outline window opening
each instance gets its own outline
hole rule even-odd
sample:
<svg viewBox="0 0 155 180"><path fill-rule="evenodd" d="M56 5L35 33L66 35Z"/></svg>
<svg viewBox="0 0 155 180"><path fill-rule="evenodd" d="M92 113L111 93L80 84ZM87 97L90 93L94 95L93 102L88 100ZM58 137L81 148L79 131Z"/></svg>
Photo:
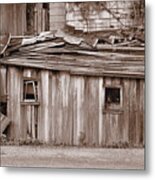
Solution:
<svg viewBox="0 0 155 180"><path fill-rule="evenodd" d="M105 89L105 103L110 105L111 104L120 104L120 88L113 88L109 87L111 88L107 87Z"/></svg>
<svg viewBox="0 0 155 180"><path fill-rule="evenodd" d="M23 87L23 100L27 102L32 101L37 101L38 99L38 82L33 80L24 80Z"/></svg>

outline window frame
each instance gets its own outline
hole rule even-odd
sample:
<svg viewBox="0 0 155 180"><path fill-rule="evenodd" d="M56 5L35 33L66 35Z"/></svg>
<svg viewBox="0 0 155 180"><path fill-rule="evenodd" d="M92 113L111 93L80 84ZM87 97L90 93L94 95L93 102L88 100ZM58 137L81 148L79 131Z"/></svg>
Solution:
<svg viewBox="0 0 155 180"><path fill-rule="evenodd" d="M31 78L26 77L25 79L25 76L22 80L21 96L21 102L24 104L31 103L35 103L33 104L37 103L35 104L39 103L39 87L38 89L39 85L39 80L35 78L29 77ZM24 81L28 81L32 82L33 86L34 96L36 98L32 99L27 99L23 97L25 97L24 94ZM33 84L34 83L35 83L36 81L37 85ZM34 88L35 86L35 90Z"/></svg>
<svg viewBox="0 0 155 180"><path fill-rule="evenodd" d="M116 111L114 110L119 111L120 110L121 111L123 107L123 87L120 85L105 85L104 88L104 109L105 111L109 110L113 110ZM106 88L116 89L116 88L120 90L120 101L117 105L117 103L113 103L113 102L108 104L106 101Z"/></svg>

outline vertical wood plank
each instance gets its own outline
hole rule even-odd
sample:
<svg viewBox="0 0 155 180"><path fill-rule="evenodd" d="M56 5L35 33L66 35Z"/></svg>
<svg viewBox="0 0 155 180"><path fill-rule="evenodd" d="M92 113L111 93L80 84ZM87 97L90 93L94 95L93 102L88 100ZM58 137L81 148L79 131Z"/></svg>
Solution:
<svg viewBox="0 0 155 180"><path fill-rule="evenodd" d="M72 129L71 130L72 126L72 122L70 122L69 115L69 111L71 111L67 108L69 108L69 96L70 80L70 75L67 73L63 73L61 77L61 82L62 86L61 91L62 89L62 102L63 114L62 118L63 116L62 124L63 124L62 126L63 130L62 134L63 144L66 145L71 145L70 138L71 133Z"/></svg>
<svg viewBox="0 0 155 180"><path fill-rule="evenodd" d="M6 87L7 89L7 81L6 80L7 76L6 67L5 67L1 65L0 66L0 102L6 102L6 98L7 92Z"/></svg>
<svg viewBox="0 0 155 180"><path fill-rule="evenodd" d="M140 143L140 126L141 122L140 117L140 80L137 79L136 82L136 100L137 102L136 107L137 105L136 110L136 145L137 147Z"/></svg>
<svg viewBox="0 0 155 180"><path fill-rule="evenodd" d="M62 101L62 96L61 92L62 92L61 86L62 88L61 83L61 77L60 72L58 75L57 73L56 80L56 101L55 99L56 105L56 110L55 108L56 114L56 118L55 116L56 120L55 123L57 131L56 134L56 142L59 146L60 145L63 143L62 138L63 134L62 133L63 126L62 128L63 124L63 116Z"/></svg>
<svg viewBox="0 0 155 180"><path fill-rule="evenodd" d="M27 106L22 106L21 109L21 126L20 127L22 131L21 135L21 139L26 140L27 138L27 128L28 130L27 121Z"/></svg>
<svg viewBox="0 0 155 180"><path fill-rule="evenodd" d="M137 105L136 92L136 80L130 80L130 104L129 106L130 110L129 108L130 113L129 118L129 141L130 145L134 146L136 143L136 114L137 108L136 103Z"/></svg>
<svg viewBox="0 0 155 180"><path fill-rule="evenodd" d="M85 108L86 117L85 115L86 127L86 144L90 145L91 146L98 146L99 142L99 79L97 78L92 78L90 77L85 79Z"/></svg>
<svg viewBox="0 0 155 180"><path fill-rule="evenodd" d="M40 89L41 93L40 106L40 123L39 128L40 140L42 140L46 142L49 142L50 138L49 136L50 132L49 134L50 129L49 114L48 116L49 110L49 72L45 70L42 70L41 73L41 85Z"/></svg>
<svg viewBox="0 0 155 180"><path fill-rule="evenodd" d="M53 144L55 144L57 139L57 134L56 136L57 132L56 126L57 116L56 112L57 106L56 107L57 103L57 98L56 100L57 94L57 85L56 80L57 78L55 73L52 73L50 77L51 81L52 79L52 84L50 86L51 102L51 109L52 107L51 112L51 121L52 119L51 126L51 139Z"/></svg>
<svg viewBox="0 0 155 180"><path fill-rule="evenodd" d="M31 106L29 105L27 106L26 107L26 115L27 129L27 138L31 139L32 135L32 126L31 113Z"/></svg>
<svg viewBox="0 0 155 180"><path fill-rule="evenodd" d="M8 75L7 73L8 78L7 85L7 91L9 95L8 100L7 113L8 117L11 121L10 134L10 138L17 139L19 139L21 134L22 134L21 124L20 117L20 98L21 78L21 74L19 69L14 67L9 67L8 70Z"/></svg>
<svg viewBox="0 0 155 180"><path fill-rule="evenodd" d="M84 142L85 135L84 128L85 128L84 125L84 79L83 77L73 76L71 78L70 88L71 88L70 94L71 92L70 106L68 107L72 108L69 110L73 112L71 114L71 112L69 113L70 119L70 123L74 123L72 124L73 130L72 129L73 134L73 144L76 145L82 145Z"/></svg>
<svg viewBox="0 0 155 180"><path fill-rule="evenodd" d="M36 124L35 119L35 110L34 106L31 106L31 114L32 128L32 139L36 139L35 128L35 122Z"/></svg>
<svg viewBox="0 0 155 180"><path fill-rule="evenodd" d="M129 143L129 115L130 111L129 113L130 99L130 80L128 79L123 79L123 107L124 111L123 118L124 123L123 134L123 141L127 143Z"/></svg>
<svg viewBox="0 0 155 180"><path fill-rule="evenodd" d="M140 124L139 129L139 141L140 145L144 145L145 143L145 133L144 135L145 129L145 116L144 112L145 114L145 108L144 110L145 106L145 82L144 80L140 80L140 99L139 108L140 118L139 120Z"/></svg>
<svg viewBox="0 0 155 180"><path fill-rule="evenodd" d="M52 109L51 113L52 119L51 127L52 125L52 140L54 143L60 145L58 144L70 145L71 143L71 137L72 126L70 122L70 119L68 115L69 111L69 94L70 82L70 78L69 74L65 73L58 73L60 72L54 73L53 71L52 76L52 89L50 90L52 94L51 99Z"/></svg>
<svg viewBox="0 0 155 180"><path fill-rule="evenodd" d="M104 123L103 114L104 100L104 93L103 82L103 78L100 78L99 81L99 128L98 126L99 132L99 146L102 146L103 138L103 133L102 130L103 132L103 127Z"/></svg>

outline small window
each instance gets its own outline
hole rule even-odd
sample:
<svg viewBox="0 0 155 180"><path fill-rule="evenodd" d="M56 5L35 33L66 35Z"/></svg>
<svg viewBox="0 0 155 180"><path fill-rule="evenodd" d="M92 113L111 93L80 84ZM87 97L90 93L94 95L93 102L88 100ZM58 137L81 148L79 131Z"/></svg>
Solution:
<svg viewBox="0 0 155 180"><path fill-rule="evenodd" d="M122 88L120 87L105 87L105 95L104 106L105 110L120 110L122 107Z"/></svg>
<svg viewBox="0 0 155 180"><path fill-rule="evenodd" d="M42 5L43 9L49 9L49 3L43 3L43 7Z"/></svg>
<svg viewBox="0 0 155 180"><path fill-rule="evenodd" d="M32 102L30 101L36 102L38 99L38 82L33 80L24 80L23 85L23 100L26 102Z"/></svg>
<svg viewBox="0 0 155 180"><path fill-rule="evenodd" d="M105 103L109 105L112 104L120 104L120 88L116 88L106 87L105 90Z"/></svg>

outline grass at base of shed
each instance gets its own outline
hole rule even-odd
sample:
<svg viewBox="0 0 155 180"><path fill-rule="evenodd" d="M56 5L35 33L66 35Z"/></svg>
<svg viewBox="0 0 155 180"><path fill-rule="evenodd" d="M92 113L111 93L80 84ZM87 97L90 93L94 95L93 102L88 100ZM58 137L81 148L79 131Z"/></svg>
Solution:
<svg viewBox="0 0 155 180"><path fill-rule="evenodd" d="M7 140L6 137L1 137L0 142L1 145L6 146L32 146L53 147L75 147L77 146L71 145L73 146L69 146L65 144L61 143L58 144L54 142L48 143L46 143L42 141L29 139L25 140L22 139L18 140ZM142 144L135 145L131 144L130 144L127 142L123 142L119 141L118 143L111 143L113 144L99 146L95 145L96 144L89 146L91 145L84 144L80 144L78 147L83 148L81 147L88 148L86 147L90 148L88 147L95 148L119 148L123 149L130 148L143 148L146 146Z"/></svg>

